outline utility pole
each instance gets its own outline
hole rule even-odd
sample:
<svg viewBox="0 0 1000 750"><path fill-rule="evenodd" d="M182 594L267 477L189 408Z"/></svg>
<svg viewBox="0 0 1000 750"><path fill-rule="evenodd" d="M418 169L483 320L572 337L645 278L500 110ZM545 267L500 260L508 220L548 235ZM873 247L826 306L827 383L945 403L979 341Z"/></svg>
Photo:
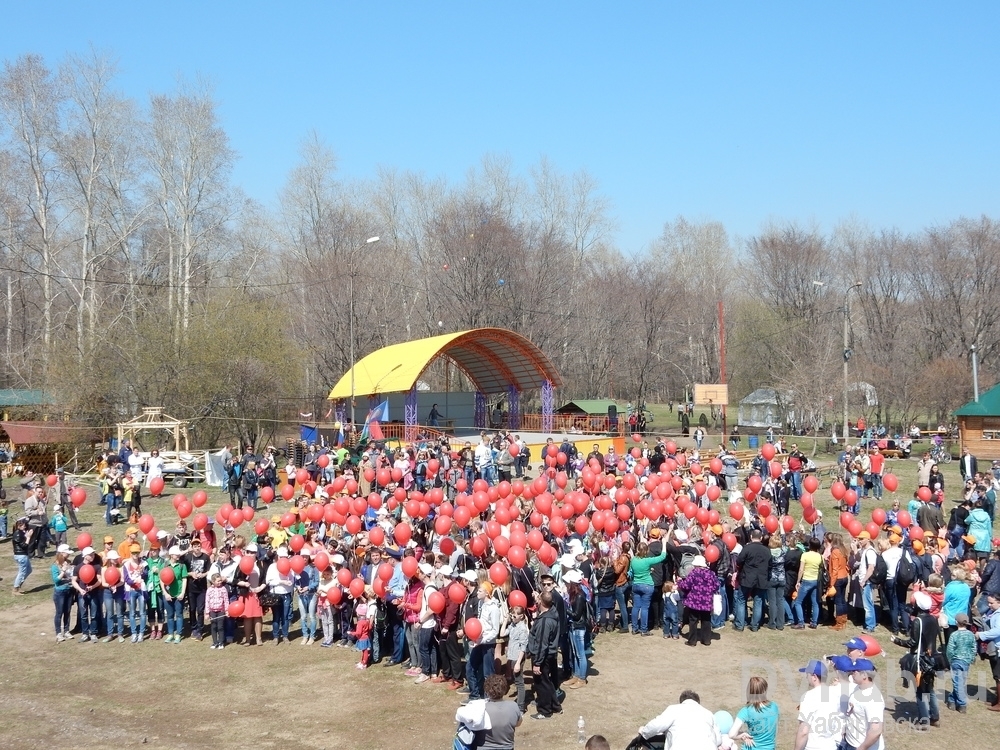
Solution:
<svg viewBox="0 0 1000 750"><path fill-rule="evenodd" d="M845 447L848 441L849 433L848 427L849 409L848 397L849 391L849 378L848 363L852 355L849 338L850 314L850 291L862 286L861 282L856 282L846 290L844 300L843 358L843 436Z"/></svg>

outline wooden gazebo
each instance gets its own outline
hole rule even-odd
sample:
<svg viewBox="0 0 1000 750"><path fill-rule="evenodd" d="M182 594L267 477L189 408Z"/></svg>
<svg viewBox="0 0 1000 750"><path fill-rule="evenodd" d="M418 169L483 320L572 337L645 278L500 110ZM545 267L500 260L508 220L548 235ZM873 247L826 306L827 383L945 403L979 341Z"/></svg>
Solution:
<svg viewBox="0 0 1000 750"><path fill-rule="evenodd" d="M172 435L174 444L173 448L174 452L189 451L188 428L188 421L177 419L164 413L162 407L145 407L140 415L126 422L117 423L117 434L119 447L125 440L135 440L142 432L155 432L162 431Z"/></svg>

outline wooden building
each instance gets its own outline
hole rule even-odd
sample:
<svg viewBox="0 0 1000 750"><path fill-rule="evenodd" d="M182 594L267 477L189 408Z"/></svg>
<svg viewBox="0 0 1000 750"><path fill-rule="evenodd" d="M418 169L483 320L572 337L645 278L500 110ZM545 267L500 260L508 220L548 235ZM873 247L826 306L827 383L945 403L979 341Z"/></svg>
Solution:
<svg viewBox="0 0 1000 750"><path fill-rule="evenodd" d="M955 412L959 427L959 442L961 448L966 448L981 461L1000 459L1000 384L980 395L979 400L966 403Z"/></svg>

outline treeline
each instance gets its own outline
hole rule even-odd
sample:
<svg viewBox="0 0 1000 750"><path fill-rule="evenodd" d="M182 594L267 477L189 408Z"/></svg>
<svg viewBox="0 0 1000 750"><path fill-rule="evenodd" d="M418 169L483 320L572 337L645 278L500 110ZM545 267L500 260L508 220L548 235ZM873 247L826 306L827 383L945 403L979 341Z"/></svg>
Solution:
<svg viewBox="0 0 1000 750"><path fill-rule="evenodd" d="M460 185L386 168L364 183L340 183L333 152L312 136L271 207L252 202L231 180L235 155L208 90L183 87L139 103L120 93L110 59L70 57L54 69L33 55L7 62L0 80L0 316L0 378L6 388L44 388L56 395L61 412L109 425L145 405L161 405L176 416L195 418L199 442L264 433L285 407L317 405L349 365L352 285L357 357L388 343L478 326L500 326L524 333L547 352L565 378L564 397L614 396L636 402L682 398L687 385L719 380L718 301L725 302L728 376L733 402L760 385L793 389L804 414L831 416L840 413L845 295L850 297L851 377L874 385L881 401L877 418L902 423L927 410L944 415L970 394L969 346L978 346L985 384L991 381L1000 343L1000 235L992 219L963 219L913 235L846 225L829 236L793 224L770 226L737 247L719 223L675 220L640 254L627 255L614 246L613 208L586 173L565 175L543 159L522 178L505 159L486 157ZM432 368L426 379L443 388L443 373Z"/></svg>

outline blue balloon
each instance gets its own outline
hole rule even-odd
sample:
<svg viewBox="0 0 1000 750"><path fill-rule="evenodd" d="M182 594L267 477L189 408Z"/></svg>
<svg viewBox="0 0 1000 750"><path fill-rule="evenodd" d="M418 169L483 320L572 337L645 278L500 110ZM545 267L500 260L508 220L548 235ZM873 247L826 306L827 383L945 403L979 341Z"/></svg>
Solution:
<svg viewBox="0 0 1000 750"><path fill-rule="evenodd" d="M733 726L734 720L732 716L729 712L720 710L714 714L714 721L721 734L727 734Z"/></svg>
<svg viewBox="0 0 1000 750"><path fill-rule="evenodd" d="M503 279L499 279L498 284L502 286L505 285L505 280Z"/></svg>

